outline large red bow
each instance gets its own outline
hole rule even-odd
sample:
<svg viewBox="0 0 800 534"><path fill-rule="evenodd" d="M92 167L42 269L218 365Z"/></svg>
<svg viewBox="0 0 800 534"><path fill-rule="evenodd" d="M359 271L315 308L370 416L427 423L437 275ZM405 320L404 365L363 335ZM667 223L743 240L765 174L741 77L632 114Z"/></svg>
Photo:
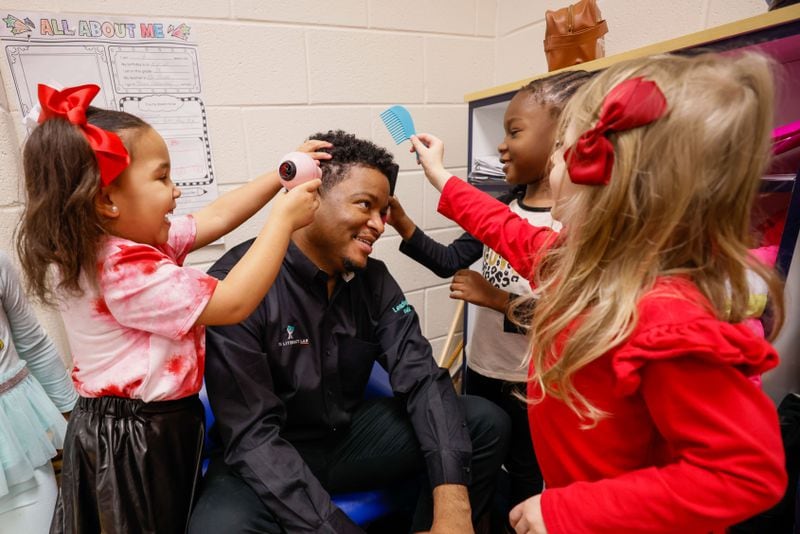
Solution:
<svg viewBox="0 0 800 534"><path fill-rule="evenodd" d="M614 161L614 147L605 134L612 132L628 130L651 123L664 115L667 107L666 99L656 83L637 77L622 82L613 88L604 99L598 122L593 128L583 133L574 144L565 151L564 156L571 181L577 184L596 185L608 185Z"/></svg>
<svg viewBox="0 0 800 534"><path fill-rule="evenodd" d="M55 117L62 118L79 127L95 154L98 165L102 185L107 186L124 171L130 162L129 154L118 135L87 123L86 116L86 111L90 103L100 90L99 86L92 84L83 85L69 88L60 91L46 85L38 84L38 97L42 109L37 122L41 123Z"/></svg>

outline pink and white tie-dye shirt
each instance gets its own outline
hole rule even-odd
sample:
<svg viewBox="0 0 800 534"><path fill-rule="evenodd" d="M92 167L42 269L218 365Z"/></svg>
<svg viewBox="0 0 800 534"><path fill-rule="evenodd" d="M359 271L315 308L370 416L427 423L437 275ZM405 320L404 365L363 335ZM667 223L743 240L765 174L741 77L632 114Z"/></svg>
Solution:
<svg viewBox="0 0 800 534"><path fill-rule="evenodd" d="M218 281L205 273L182 265L196 238L196 227L191 215L173 218L167 244L156 247L112 236L106 238L100 250L98 260L98 288L84 282L84 295L66 299L62 312L74 363L72 378L80 395L86 397L113 396L138 399L148 402L177 399L197 393L201 389L205 356L205 326L194 324L210 300Z"/></svg>

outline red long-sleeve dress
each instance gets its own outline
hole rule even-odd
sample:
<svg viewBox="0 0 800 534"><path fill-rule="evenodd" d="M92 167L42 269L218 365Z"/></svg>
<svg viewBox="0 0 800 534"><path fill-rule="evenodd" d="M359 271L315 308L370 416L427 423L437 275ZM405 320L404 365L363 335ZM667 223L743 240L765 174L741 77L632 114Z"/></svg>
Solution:
<svg viewBox="0 0 800 534"><path fill-rule="evenodd" d="M718 532L775 504L783 495L787 481L777 415L773 402L746 377L776 367L779 358L773 347L742 324L731 324L715 318L706 299L688 278L665 278L640 300L638 325L627 341L578 371L573 377L576 388L595 406L611 414L592 429L583 429L577 415L562 402L551 397L528 408L534 446L546 483L541 503L544 520L549 534L659 532L701 533ZM538 252L554 243L555 234L547 228L537 228L510 212L505 205L454 177L445 184L438 210L504 257L521 274L531 279ZM528 396L539 397L538 385L529 382Z"/></svg>

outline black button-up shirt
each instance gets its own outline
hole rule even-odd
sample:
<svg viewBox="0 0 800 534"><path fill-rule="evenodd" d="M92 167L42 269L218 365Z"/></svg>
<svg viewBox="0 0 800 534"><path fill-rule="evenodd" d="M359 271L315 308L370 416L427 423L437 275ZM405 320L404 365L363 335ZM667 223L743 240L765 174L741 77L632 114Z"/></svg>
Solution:
<svg viewBox="0 0 800 534"><path fill-rule="evenodd" d="M215 433L225 447L225 461L252 487L289 532L344 532L350 527L291 444L299 440L318 439L347 430L353 411L362 400L372 366L376 360L388 371L394 395L404 399L426 462L431 485L468 483L471 445L461 409L448 373L436 366L429 342L422 336L417 315L382 262L370 258L364 271L342 275L329 299L327 285L328 275L319 269L292 243L289 248L277 279L257 309L241 324L207 329L206 385L216 420ZM208 272L222 280L252 244L249 240L226 253Z"/></svg>

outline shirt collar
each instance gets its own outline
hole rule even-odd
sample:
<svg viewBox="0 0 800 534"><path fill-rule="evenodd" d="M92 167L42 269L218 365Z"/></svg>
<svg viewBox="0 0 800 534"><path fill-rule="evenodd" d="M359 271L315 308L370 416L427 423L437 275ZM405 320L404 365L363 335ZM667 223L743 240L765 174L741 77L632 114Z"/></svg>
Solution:
<svg viewBox="0 0 800 534"><path fill-rule="evenodd" d="M315 280L327 281L328 277L327 273L318 268L301 250L293 241L290 241L285 258L285 263L305 280L311 282ZM355 273L351 272L346 272L341 274L341 278L346 282L350 282L355 277Z"/></svg>

